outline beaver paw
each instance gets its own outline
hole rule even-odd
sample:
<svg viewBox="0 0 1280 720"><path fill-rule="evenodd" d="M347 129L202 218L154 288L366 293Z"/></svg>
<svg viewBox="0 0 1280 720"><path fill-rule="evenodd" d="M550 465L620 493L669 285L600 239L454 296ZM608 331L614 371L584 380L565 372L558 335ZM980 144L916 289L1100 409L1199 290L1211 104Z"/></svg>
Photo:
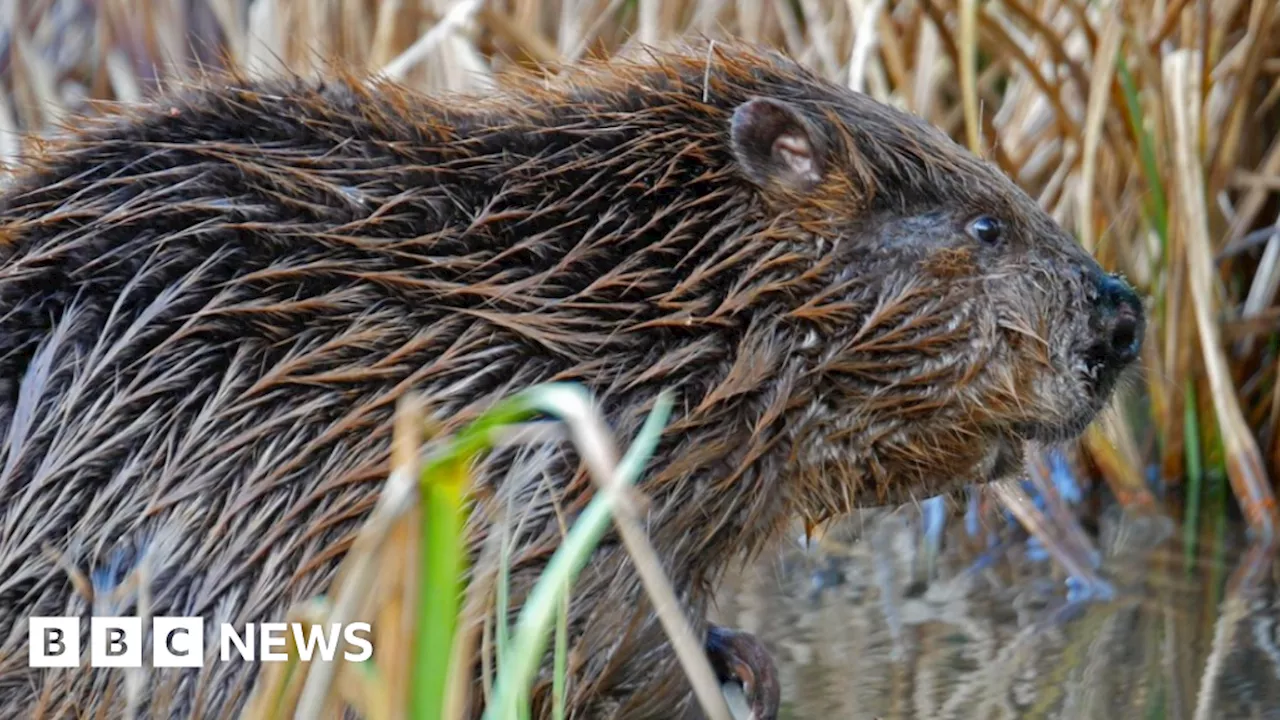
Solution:
<svg viewBox="0 0 1280 720"><path fill-rule="evenodd" d="M712 625L707 632L706 649L713 668L722 683L733 681L739 684L749 707L751 720L776 720L780 701L780 688L775 667L769 652L760 640L748 633Z"/></svg>

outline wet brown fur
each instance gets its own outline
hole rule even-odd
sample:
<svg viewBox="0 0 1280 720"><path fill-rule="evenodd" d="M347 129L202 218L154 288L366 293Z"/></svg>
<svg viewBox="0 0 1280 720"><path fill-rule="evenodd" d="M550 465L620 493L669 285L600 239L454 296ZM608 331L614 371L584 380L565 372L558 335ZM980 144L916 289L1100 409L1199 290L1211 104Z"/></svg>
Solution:
<svg viewBox="0 0 1280 720"><path fill-rule="evenodd" d="M321 592L386 476L393 405L409 388L425 391L440 416L459 423L515 389L552 379L585 383L599 398L620 438L632 438L661 388L677 392L676 413L644 482L648 531L692 619L700 624L725 565L760 549L796 516L819 519L859 506L896 503L1015 472L1025 439L1057 440L1078 433L1104 403L1113 383L1079 359L1093 338L1096 263L1006 178L922 122L822 80L783 58L754 49L719 47L578 68L557 79L512 79L502 92L476 98L431 98L351 80L208 81L127 113L85 123L72 138L55 143L0 196L0 667L0 715L18 718L39 704L49 717L123 707L123 673L26 669L26 616L84 614L145 563L152 612L234 622L281 620L290 604ZM609 535L574 590L570 706L577 717L674 717L692 707L686 684L617 538ZM514 508L513 600L517 605L560 539L557 506L571 519L592 489L565 447L500 453L485 468L486 495L471 534L478 549L502 511ZM727 139L733 110L758 95L787 101L805 113L821 151L822 182L804 191L744 171ZM156 672L150 703L182 717L223 717L240 707L254 668L211 661L200 675ZM1001 247L983 247L963 233L965 221L982 212L1002 218L1008 233ZM544 712L550 684L540 683L533 698Z"/></svg>

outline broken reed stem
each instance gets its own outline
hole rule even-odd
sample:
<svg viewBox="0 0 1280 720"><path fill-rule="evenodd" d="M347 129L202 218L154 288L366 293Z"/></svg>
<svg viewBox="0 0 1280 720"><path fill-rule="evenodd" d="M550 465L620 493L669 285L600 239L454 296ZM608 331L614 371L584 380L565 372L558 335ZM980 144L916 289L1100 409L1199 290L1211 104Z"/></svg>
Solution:
<svg viewBox="0 0 1280 720"><path fill-rule="evenodd" d="M417 496L417 476L413 473L414 463L395 465L382 493L370 515L356 536L337 574L338 593L326 622L345 625L350 621L368 589L374 585L377 568L376 555L399 518ZM317 663L310 666L294 717L298 720L308 720L321 717L336 667L331 663Z"/></svg>
<svg viewBox="0 0 1280 720"><path fill-rule="evenodd" d="M1097 155L1111 92L1115 65L1124 26L1114 9L1110 14L1094 63L1094 75L1091 79L1087 104L1081 174L1079 185L1080 201L1079 231L1081 244L1091 253L1095 251L1096 240L1094 236L1095 221L1093 199L1097 189L1094 182L1097 171Z"/></svg>
<svg viewBox="0 0 1280 720"><path fill-rule="evenodd" d="M431 54L433 50L451 34L463 31L474 23L477 15L485 6L487 0L461 0L452 6L443 18L420 38L382 69L379 75L397 82L403 81L409 70Z"/></svg>
<svg viewBox="0 0 1280 720"><path fill-rule="evenodd" d="M848 86L854 91L863 92L869 59L876 46L877 36L877 21L884 4L884 0L871 0L860 15L850 56L848 75ZM850 11L854 9L851 2Z"/></svg>
<svg viewBox="0 0 1280 720"><path fill-rule="evenodd" d="M647 536L637 521L634 508L625 501L628 490L624 472L639 472L640 468L622 470L608 429L586 394L549 386L540 392L536 403L541 409L554 412L569 428L575 446L591 477L609 503L612 516L660 621L704 711L713 720L731 720L718 680L706 656L703 643L698 639L684 616L678 599Z"/></svg>
<svg viewBox="0 0 1280 720"><path fill-rule="evenodd" d="M1005 508L1009 510L1028 531L1038 537L1055 559L1062 563L1069 574L1087 583L1093 592L1108 595L1112 592L1111 585L1093 569L1086 559L1082 560L1081 555L1089 553L1092 548L1078 546L1051 518L1038 510L1032 500L1016 481L1002 481L991 484L991 491Z"/></svg>
<svg viewBox="0 0 1280 720"><path fill-rule="evenodd" d="M1165 81L1170 97L1169 108L1174 120L1173 154L1177 170L1176 182L1181 202L1176 203L1181 220L1194 313L1214 407L1226 453L1227 469L1232 488L1257 539L1270 546L1275 540L1278 517L1274 494L1269 484L1258 446L1243 414L1221 343L1220 330L1215 319L1214 274L1216 268L1210 244L1203 169L1198 148L1201 103L1197 73L1199 52L1179 49L1165 59Z"/></svg>
<svg viewBox="0 0 1280 720"><path fill-rule="evenodd" d="M380 707L386 706L387 714L369 720L391 719L391 708L398 708L409 702L413 684L410 659L413 643L405 640L415 636L417 628L419 579L422 548L419 542L422 513L421 503L413 503L395 522L386 540L379 562L379 581L394 589L375 612L379 624L375 629L382 651L382 658L394 657L396 661L380 666L386 680L388 697L378 702ZM426 403L416 392L402 396L395 410L391 448L392 468L404 468L409 477L420 478L420 461L419 450L427 431ZM370 604L378 602L375 595L368 600ZM375 593L384 593L383 588L378 588Z"/></svg>
<svg viewBox="0 0 1280 720"><path fill-rule="evenodd" d="M959 44L960 64L959 81L968 147L975 155L982 156L980 125L981 121L978 101L977 64L978 35L977 26L977 0L960 0L959 9Z"/></svg>

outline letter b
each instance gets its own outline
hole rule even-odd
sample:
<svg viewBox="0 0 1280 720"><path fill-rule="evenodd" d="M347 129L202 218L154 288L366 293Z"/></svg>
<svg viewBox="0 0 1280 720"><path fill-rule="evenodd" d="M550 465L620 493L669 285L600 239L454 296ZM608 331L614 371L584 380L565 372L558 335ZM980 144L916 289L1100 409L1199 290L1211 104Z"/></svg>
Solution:
<svg viewBox="0 0 1280 720"><path fill-rule="evenodd" d="M142 667L142 654L141 650L143 637L141 617L91 617L91 665L95 667Z"/></svg>
<svg viewBox="0 0 1280 720"><path fill-rule="evenodd" d="M76 617L47 617L40 616L28 618L29 667L78 667L80 659L80 620Z"/></svg>

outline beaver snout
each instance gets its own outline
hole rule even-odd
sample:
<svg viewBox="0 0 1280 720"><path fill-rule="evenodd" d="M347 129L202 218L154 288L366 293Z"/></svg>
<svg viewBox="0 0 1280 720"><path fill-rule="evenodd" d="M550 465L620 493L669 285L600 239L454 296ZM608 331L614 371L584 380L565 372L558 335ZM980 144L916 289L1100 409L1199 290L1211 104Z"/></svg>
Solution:
<svg viewBox="0 0 1280 720"><path fill-rule="evenodd" d="M1104 275L1099 283L1102 324L1109 345L1111 365L1126 366L1137 358L1141 348L1144 325L1144 316L1141 300L1133 289L1122 279L1114 275Z"/></svg>
<svg viewBox="0 0 1280 720"><path fill-rule="evenodd" d="M1137 359L1141 349L1145 320L1141 299L1130 285L1118 276L1100 273L1094 277L1098 292L1095 314L1096 341L1091 349L1090 363L1096 375L1103 378L1112 378Z"/></svg>

